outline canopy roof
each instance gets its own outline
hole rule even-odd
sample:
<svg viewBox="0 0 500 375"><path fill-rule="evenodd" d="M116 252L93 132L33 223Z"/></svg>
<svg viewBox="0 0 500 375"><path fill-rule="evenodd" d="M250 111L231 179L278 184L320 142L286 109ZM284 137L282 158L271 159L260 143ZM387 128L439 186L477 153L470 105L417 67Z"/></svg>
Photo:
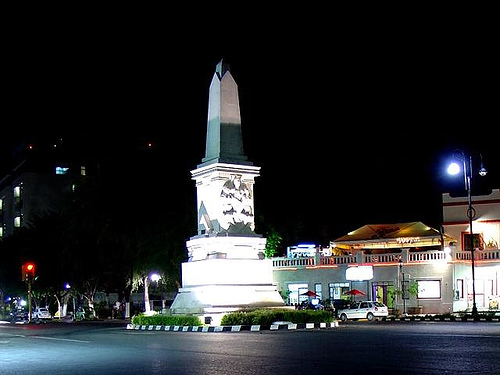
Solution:
<svg viewBox="0 0 500 375"><path fill-rule="evenodd" d="M366 225L351 232L333 241L335 246L339 248L350 249L361 249L366 248L373 249L396 248L421 247L441 245L441 240L450 241L454 239L445 234L442 234L437 230L428 226L421 222L410 222L408 223L384 224L374 224Z"/></svg>

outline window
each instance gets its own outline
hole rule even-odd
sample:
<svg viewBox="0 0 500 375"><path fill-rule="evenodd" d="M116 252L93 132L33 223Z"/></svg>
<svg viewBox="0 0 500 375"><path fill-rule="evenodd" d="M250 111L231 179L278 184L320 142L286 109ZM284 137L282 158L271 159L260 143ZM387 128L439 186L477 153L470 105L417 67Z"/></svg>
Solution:
<svg viewBox="0 0 500 375"><path fill-rule="evenodd" d="M0 213L3 209L3 199L0 199Z"/></svg>
<svg viewBox="0 0 500 375"><path fill-rule="evenodd" d="M55 170L56 175L64 175L68 173L69 169L70 168L66 167L57 166L56 165Z"/></svg>
<svg viewBox="0 0 500 375"><path fill-rule="evenodd" d="M480 250L484 249L484 243L482 234L477 233L473 233L473 245L475 250L480 249ZM462 251L466 251L470 250L471 238L471 237L470 233L468 233L462 232Z"/></svg>
<svg viewBox="0 0 500 375"><path fill-rule="evenodd" d="M292 305L299 304L305 300L309 299L308 298L307 296L302 296L301 294L308 291L308 285L307 283L303 283L301 284L290 284L288 285L289 297L289 301L290 305Z"/></svg>
<svg viewBox="0 0 500 375"><path fill-rule="evenodd" d="M322 284L316 283L315 286L315 292L318 296L319 299L322 299Z"/></svg>
<svg viewBox="0 0 500 375"><path fill-rule="evenodd" d="M418 292L417 297L420 299L441 299L441 280L418 280L417 282L418 288Z"/></svg>
<svg viewBox="0 0 500 375"><path fill-rule="evenodd" d="M14 219L14 227L18 228L21 227L21 216L16 216Z"/></svg>
<svg viewBox="0 0 500 375"><path fill-rule="evenodd" d="M344 293L349 290L349 284L348 282L344 282L342 283L329 283L329 298L332 300L337 299L341 299L343 294Z"/></svg>
<svg viewBox="0 0 500 375"><path fill-rule="evenodd" d="M20 198L21 196L21 186L19 185L14 187L13 192L14 198Z"/></svg>
<svg viewBox="0 0 500 375"><path fill-rule="evenodd" d="M456 287L455 296L457 300L465 298L464 297L464 280L462 279L457 279L457 283Z"/></svg>
<svg viewBox="0 0 500 375"><path fill-rule="evenodd" d="M3 236L3 226L0 225L0 238L4 237Z"/></svg>
<svg viewBox="0 0 500 375"><path fill-rule="evenodd" d="M86 168L85 166L81 166L80 168L80 172L81 176L86 176Z"/></svg>
<svg viewBox="0 0 500 375"><path fill-rule="evenodd" d="M491 296L496 294L494 290L494 280L490 280L492 279L486 281L486 294Z"/></svg>

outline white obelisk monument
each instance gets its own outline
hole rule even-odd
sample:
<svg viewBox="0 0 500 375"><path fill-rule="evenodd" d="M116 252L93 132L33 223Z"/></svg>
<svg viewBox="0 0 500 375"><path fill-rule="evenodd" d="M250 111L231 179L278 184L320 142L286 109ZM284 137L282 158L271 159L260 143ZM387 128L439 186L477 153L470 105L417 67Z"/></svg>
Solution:
<svg viewBox="0 0 500 375"><path fill-rule="evenodd" d="M264 258L266 239L255 233L253 188L255 177L259 176L260 167L255 166L244 157L238 94L238 87L226 64L222 61L217 65L210 87L209 94L208 121L205 157L195 170L191 171L192 177L196 182L197 193L198 235L191 238L186 244L188 251L188 261L182 264L182 285L171 307L172 314L199 314L208 317L249 307L271 307L284 305L273 281L272 265L271 260Z"/></svg>

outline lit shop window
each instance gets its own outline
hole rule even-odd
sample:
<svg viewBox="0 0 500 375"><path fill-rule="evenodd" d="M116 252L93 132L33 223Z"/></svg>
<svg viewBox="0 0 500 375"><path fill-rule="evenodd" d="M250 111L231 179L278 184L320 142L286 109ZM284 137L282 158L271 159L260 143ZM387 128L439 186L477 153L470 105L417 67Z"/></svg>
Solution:
<svg viewBox="0 0 500 375"><path fill-rule="evenodd" d="M417 295L418 299L441 299L441 284L440 280L417 280L418 288L418 293Z"/></svg>
<svg viewBox="0 0 500 375"><path fill-rule="evenodd" d="M315 293L317 294L318 298L322 299L322 284L318 283L316 283L315 286Z"/></svg>
<svg viewBox="0 0 500 375"><path fill-rule="evenodd" d="M21 227L21 216L16 216L14 219L14 227L18 228Z"/></svg>
<svg viewBox="0 0 500 375"><path fill-rule="evenodd" d="M329 283L329 295L330 299L341 299L345 292L349 290L350 283L346 282L339 282L337 283Z"/></svg>
<svg viewBox="0 0 500 375"><path fill-rule="evenodd" d="M64 175L68 173L69 169L68 167L63 167L57 166L55 169L56 176L57 175Z"/></svg>

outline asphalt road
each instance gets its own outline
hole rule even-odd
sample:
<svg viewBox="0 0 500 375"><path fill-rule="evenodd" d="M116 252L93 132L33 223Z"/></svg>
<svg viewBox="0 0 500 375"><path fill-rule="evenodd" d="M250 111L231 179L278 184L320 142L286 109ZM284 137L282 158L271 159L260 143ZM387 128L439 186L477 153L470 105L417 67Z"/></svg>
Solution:
<svg viewBox="0 0 500 375"><path fill-rule="evenodd" d="M350 322L332 330L243 332L237 333L157 332L126 330L122 327L105 324L50 324L38 326L22 326L0 325L0 374L267 374L484 374L500 374L500 323L384 323Z"/></svg>

